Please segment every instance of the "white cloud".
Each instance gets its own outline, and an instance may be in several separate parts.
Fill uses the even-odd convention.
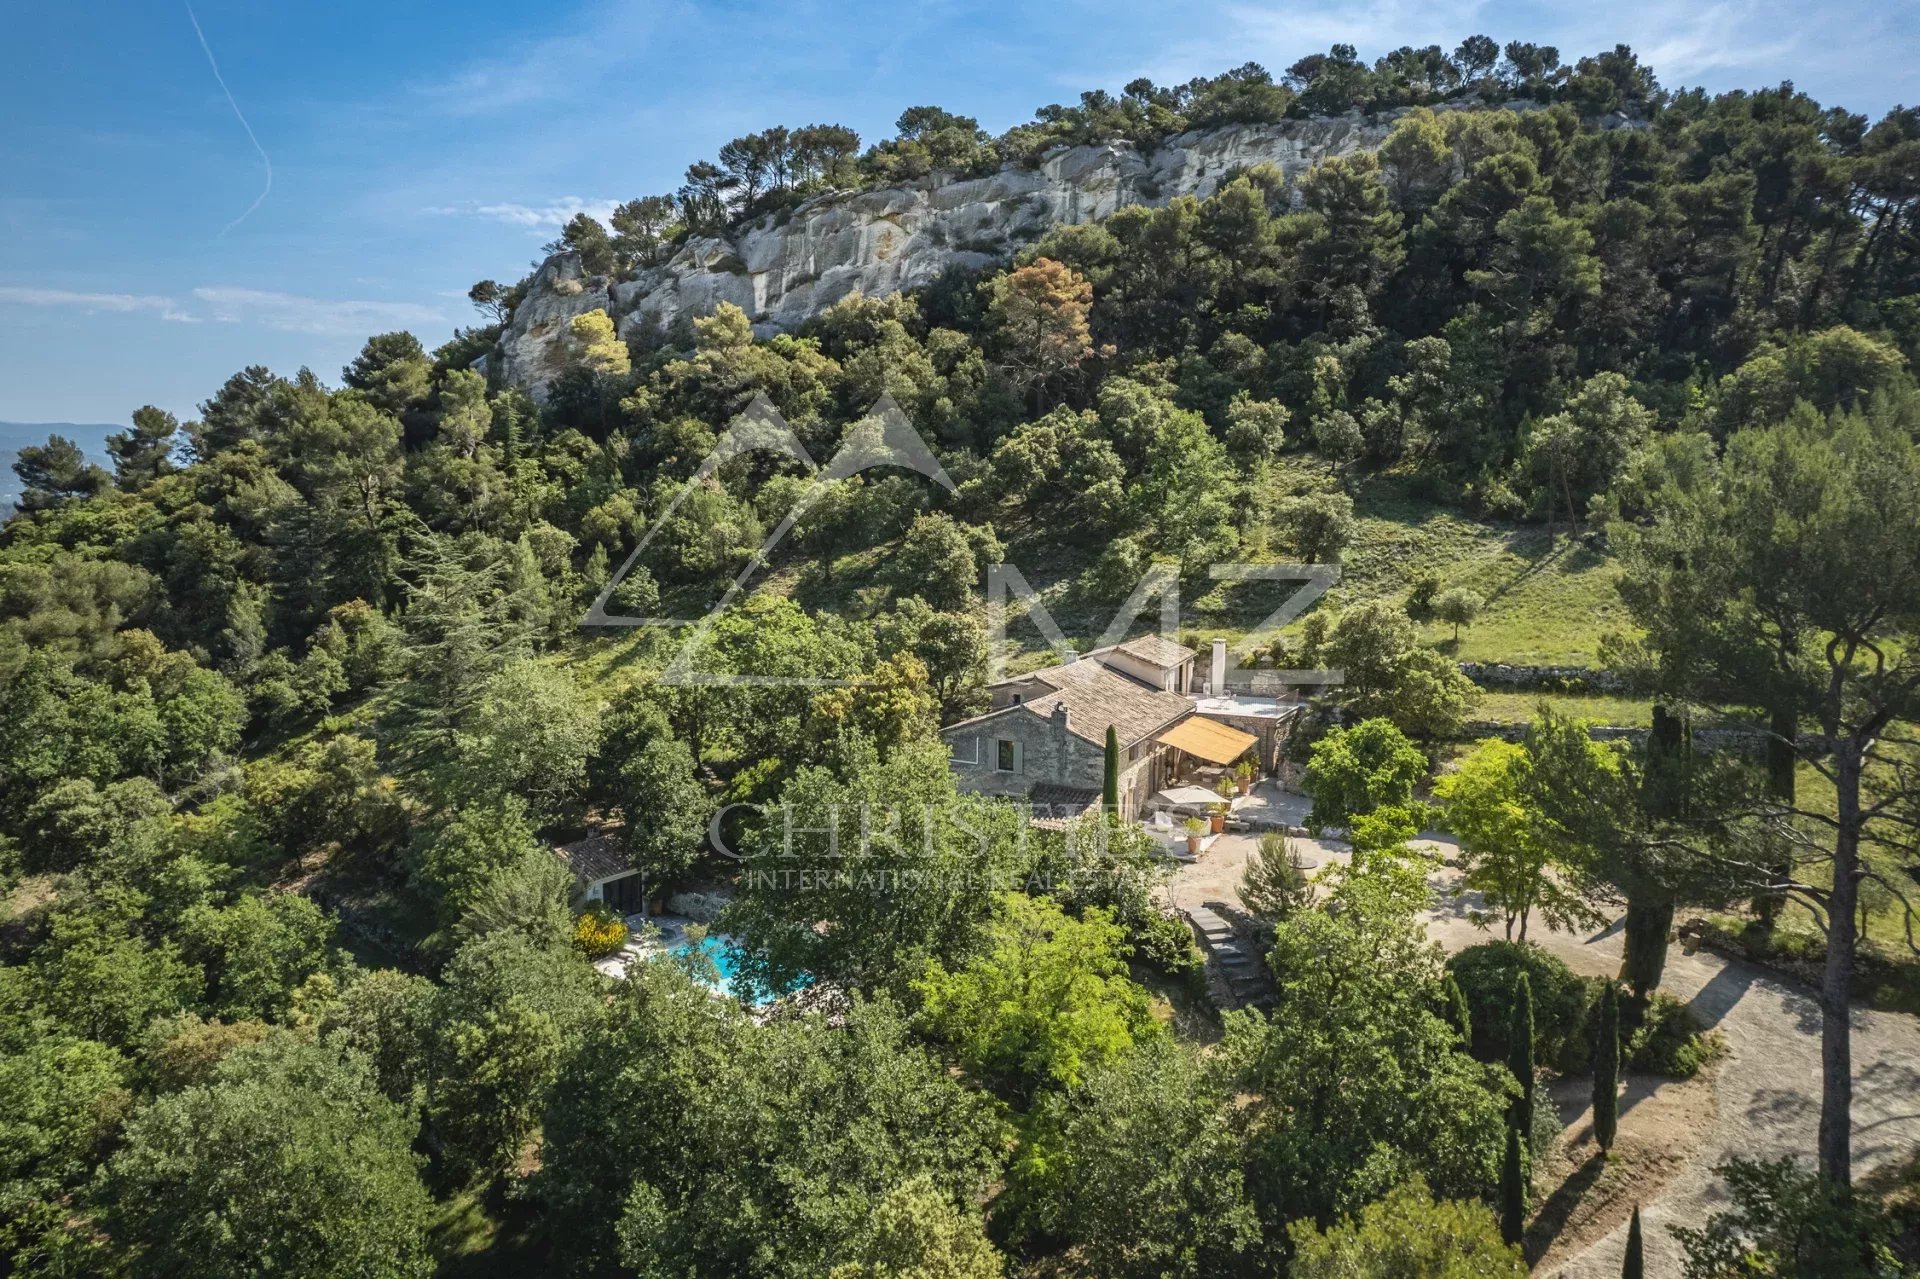
[[[585,200],[576,196],[561,196],[538,206],[509,202],[486,203],[470,201],[455,205],[430,208],[427,212],[441,215],[478,217],[531,229],[562,227],[578,213],[585,212],[604,223],[608,220],[617,202],[612,200]]]
[[[362,300],[328,300],[287,293],[235,287],[199,287],[192,292],[213,320],[228,323],[255,324],[272,329],[332,336],[360,336],[374,331],[413,327],[444,327],[450,322],[438,309],[411,303]]]
[[[180,309],[173,299],[160,295],[77,291],[16,286],[0,286],[0,301],[30,306],[74,308],[94,312],[136,313],[147,312],[157,313],[161,319],[174,322],[195,322],[196,318]]]
[[[166,295],[78,291],[20,286],[0,286],[0,304],[77,309],[93,313],[149,314],[169,322],[198,323],[204,319],[329,336],[359,336],[374,331],[406,327],[444,327],[450,322],[438,308],[407,302],[321,299],[289,293],[236,287],[198,287],[191,291],[196,304],[192,311]]]

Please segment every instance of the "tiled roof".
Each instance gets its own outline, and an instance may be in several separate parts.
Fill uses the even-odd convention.
[[[557,858],[569,867],[581,884],[588,885],[624,874],[636,869],[618,832],[599,831],[571,844],[557,847],[553,850]]]
[[[1056,706],[1067,707],[1070,731],[1086,740],[1104,745],[1107,726],[1114,726],[1121,746],[1129,746],[1146,738],[1193,709],[1190,697],[1149,687],[1105,667],[1097,661],[1087,660],[1034,672],[1032,677],[1052,686],[1055,691],[1021,702],[1020,708],[1043,718],[1050,718]]]
[[[1030,787],[1028,798],[1032,805],[1050,810],[1044,815],[1050,817],[1068,817],[1083,814],[1101,801],[1101,794],[1097,790],[1039,781]]]
[[[1155,633],[1133,638],[1115,646],[1118,651],[1164,668],[1171,668],[1197,656],[1195,651]]]

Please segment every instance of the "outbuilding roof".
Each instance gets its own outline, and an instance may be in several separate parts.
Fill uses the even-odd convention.
[[[601,830],[572,843],[554,848],[554,855],[571,870],[581,885],[587,886],[623,875],[636,870],[620,832]]]

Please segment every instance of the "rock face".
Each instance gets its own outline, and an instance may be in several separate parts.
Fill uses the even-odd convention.
[[[930,283],[951,266],[977,267],[1005,259],[1055,226],[1096,220],[1129,205],[1159,206],[1182,194],[1205,198],[1235,169],[1270,163],[1291,177],[1326,159],[1378,147],[1388,133],[1392,116],[1342,118],[1231,126],[1179,135],[1146,154],[1123,142],[1056,150],[1035,167],[1008,166],[989,176],[953,181],[933,179],[875,190],[822,195],[739,228],[727,238],[703,237],[686,241],[668,261],[620,284],[583,275],[575,255],[559,254],[542,264],[504,334],[496,357],[503,378],[540,396],[564,360],[558,341],[572,317],[602,306],[618,319],[623,334],[710,312],[725,301],[741,307],[762,335],[792,327],[855,291],[876,297]]]
[[[564,366],[564,341],[571,319],[596,309],[614,310],[608,278],[584,275],[578,255],[570,252],[551,256],[539,267],[518,304],[496,350],[486,358],[490,369],[496,368],[505,383],[525,389],[537,400],[544,400],[548,383]]]

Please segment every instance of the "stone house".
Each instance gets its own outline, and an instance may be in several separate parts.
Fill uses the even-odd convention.
[[[1031,801],[1040,817],[1072,817],[1099,804],[1103,786],[1107,729],[1114,727],[1120,753],[1119,796],[1122,815],[1131,818],[1155,792],[1171,784],[1182,751],[1225,765],[1259,744],[1256,737],[1222,725],[1209,726],[1219,731],[1177,730],[1198,713],[1194,651],[1158,635],[1147,635],[989,686],[991,710],[940,730],[961,789]]]

